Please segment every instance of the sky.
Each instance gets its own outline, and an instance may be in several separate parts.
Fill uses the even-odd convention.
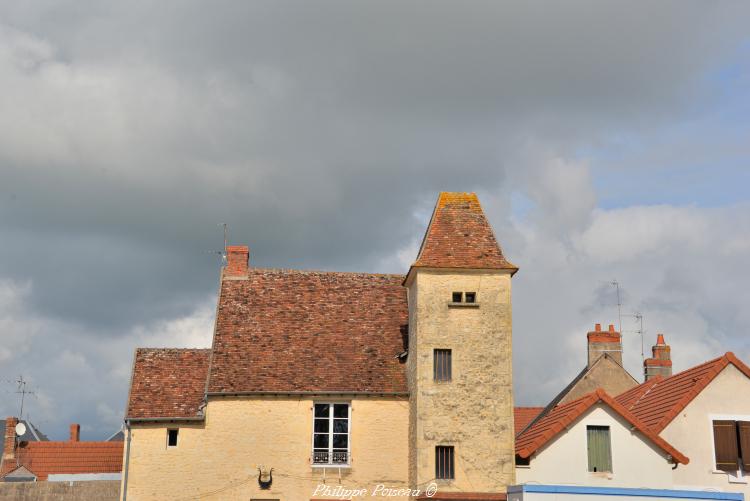
[[[134,347],[208,347],[211,341],[223,241],[221,222],[228,224],[230,244],[249,244],[251,266],[404,273],[414,258],[439,191],[477,191],[506,256],[521,269],[513,279],[514,397],[518,405],[545,405],[585,364],[586,333],[597,323],[619,325],[615,280],[620,284],[625,368],[641,375],[641,339],[634,313],[643,314],[646,353],[660,331],[671,345],[675,371],[731,351],[750,361],[748,269],[750,242],[750,3],[744,1],[572,2],[315,1],[115,2],[79,0],[0,3],[0,416],[18,415],[20,402],[14,381],[22,374],[33,394],[26,397],[24,415],[52,438],[65,439],[69,422],[81,423],[83,439],[105,439],[122,425]]]

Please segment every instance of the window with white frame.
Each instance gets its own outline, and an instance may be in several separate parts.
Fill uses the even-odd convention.
[[[348,465],[350,461],[350,403],[314,403],[313,448],[312,461],[313,465]]]

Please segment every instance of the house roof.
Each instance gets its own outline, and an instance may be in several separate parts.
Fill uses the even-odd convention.
[[[724,355],[669,377],[663,378],[658,376],[618,396],[616,400],[650,428],[658,433],[662,431],[724,368],[732,364],[750,379],[750,369],[732,353],[728,352]]]
[[[527,427],[527,425],[543,411],[545,407],[514,407],[514,423],[515,435],[517,435]]]
[[[18,463],[36,476],[38,480],[46,480],[49,474],[105,473],[118,473],[122,471],[123,448],[123,442],[64,442],[49,441],[45,442],[22,442],[16,450]],[[16,461],[8,461],[4,468],[3,476],[17,469]]]
[[[172,418],[200,418],[199,410],[203,401],[210,354],[210,349],[168,349],[138,348],[135,353],[131,384],[126,415],[127,419]]]
[[[506,269],[515,272],[518,268],[506,260],[475,193],[441,192],[425,235],[417,258],[412,267],[491,269]]]
[[[407,337],[408,305],[402,275],[305,271],[249,268],[247,277],[224,278],[221,283],[208,384],[208,393],[353,393],[408,394],[405,366],[396,356],[404,351]]]
[[[540,448],[549,442],[579,418],[594,405],[601,402],[613,410],[628,422],[651,442],[672,457],[675,461],[686,465],[690,460],[649,428],[633,414],[603,390],[599,389],[571,402],[557,406],[549,411],[521,433],[516,439],[516,454],[523,458],[528,458]]]

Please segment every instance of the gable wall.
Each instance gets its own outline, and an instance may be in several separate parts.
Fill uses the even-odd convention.
[[[734,484],[729,482],[725,472],[713,473],[715,469],[713,445],[713,433],[710,415],[714,415],[716,419],[731,419],[734,415],[739,420],[750,420],[750,380],[730,363],[663,431],[659,434],[691,459],[689,465],[680,465],[674,472],[674,483],[676,487],[694,487],[718,489],[730,492],[741,492],[750,499],[750,489],[747,484]]]
[[[602,356],[594,365],[588,373],[580,380],[576,384],[560,402],[562,404],[575,400],[600,388],[604,389],[609,395],[618,395],[632,388],[638,384],[628,372],[620,365],[608,357]]]
[[[622,487],[667,488],[672,484],[672,466],[666,459],[666,453],[654,446],[638,432],[631,432],[631,425],[608,407],[600,403],[592,407],[585,415],[581,417],[566,431],[561,432],[558,436],[533,455],[529,467],[516,466],[516,478],[518,484],[528,483]],[[586,425],[610,425],[613,474],[595,473],[588,472],[587,438]]]
[[[407,487],[408,403],[407,399],[363,398],[349,400],[342,398],[279,397],[233,398],[212,397],[208,402],[205,424],[183,425],[133,425],[128,480],[128,500],[158,500],[194,497],[224,488],[215,499],[277,499],[291,501],[326,497],[313,495],[316,487],[324,482],[323,469],[311,467],[313,402],[351,401],[351,468],[341,468],[341,486],[349,488],[373,488],[379,483],[394,487]],[[259,464],[265,469],[274,468],[272,489],[260,491],[257,480]],[[178,447],[166,448],[166,428],[179,427]],[[339,468],[326,468],[326,485],[339,486]]]

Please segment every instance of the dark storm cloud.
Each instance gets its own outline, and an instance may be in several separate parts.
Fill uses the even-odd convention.
[[[516,189],[525,191],[537,208],[529,221],[537,231],[561,238],[560,248],[573,248],[590,224],[596,199],[579,164],[542,168],[524,153],[528,148],[552,151],[555,158],[575,158],[578,152],[688,119],[717,100],[705,76],[729,63],[746,34],[747,3],[660,2],[635,8],[626,2],[535,3],[466,2],[159,2],[91,2],[8,3],[0,7],[0,239],[0,278],[8,281],[5,319],[8,333],[34,328],[34,343],[45,343],[44,357],[62,357],[57,370],[37,374],[38,383],[64,392],[55,376],[74,366],[108,376],[81,408],[104,402],[108,408],[87,418],[100,432],[121,413],[131,347],[139,342],[159,343],[156,333],[177,331],[182,318],[196,330],[211,328],[203,312],[216,287],[218,260],[209,251],[221,248],[221,222],[230,223],[230,240],[250,244],[252,263],[268,266],[402,271],[424,227],[438,189],[481,191],[509,256],[523,265],[526,236],[507,221],[512,207],[503,197]],[[7,371],[14,372],[45,359],[32,353]],[[60,399],[49,406],[72,416],[75,403]],[[589,288],[571,308],[579,312],[592,296]],[[555,189],[575,178],[573,198]],[[163,343],[181,341],[170,334]]]

